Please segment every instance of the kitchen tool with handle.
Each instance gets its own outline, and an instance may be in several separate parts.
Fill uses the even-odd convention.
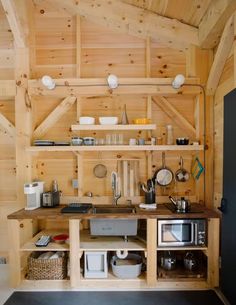
[[[189,180],[190,176],[189,172],[185,169],[183,167],[183,159],[181,155],[180,157],[180,167],[177,171],[176,170],[175,177],[178,182],[185,182]]]
[[[165,162],[165,152],[162,152],[162,167],[155,172],[153,178],[156,183],[161,186],[165,186],[169,185],[172,181],[174,176],[172,171],[168,168],[166,167]]]

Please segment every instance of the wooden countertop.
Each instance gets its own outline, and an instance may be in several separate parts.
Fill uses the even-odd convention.
[[[93,214],[91,209],[87,214],[73,213],[61,213],[61,209],[64,205],[54,208],[41,208],[33,210],[28,210],[22,209],[13,213],[8,215],[8,219],[56,219],[92,219],[96,218],[119,219],[167,219],[173,218],[171,219],[182,218],[180,219],[189,218],[219,218],[221,214],[212,209],[209,209],[201,205],[196,204],[192,204],[192,207],[195,207],[202,211],[201,213],[174,213],[168,209],[164,204],[158,204],[156,210],[151,210],[141,209],[136,205],[136,213],[118,214]]]

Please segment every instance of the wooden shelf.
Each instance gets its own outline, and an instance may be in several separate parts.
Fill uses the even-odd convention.
[[[35,242],[43,235],[47,235],[54,236],[60,234],[69,234],[67,233],[69,232],[60,230],[61,231],[51,230],[43,230],[45,231],[41,231],[30,240],[23,245],[20,249],[20,251],[69,251],[69,244],[66,243],[62,244],[51,242],[45,247],[37,247],[35,246]]]
[[[125,249],[131,251],[145,251],[146,249],[146,244],[137,238],[135,237],[129,237],[127,242],[124,241],[123,237],[113,236],[92,236],[90,235],[88,230],[83,230],[85,231],[81,231],[80,240],[80,248],[81,250],[100,251],[106,251],[123,250]]]
[[[98,151],[203,151],[203,145],[101,145],[98,145],[94,146],[31,146],[25,149],[28,152],[82,152],[86,152],[91,151],[89,152]]]
[[[97,130],[95,131],[112,130],[121,130],[125,131],[136,130],[155,130],[156,128],[156,124],[147,124],[143,125],[139,124],[117,125],[83,125],[77,124],[71,126],[71,130],[74,131]]]

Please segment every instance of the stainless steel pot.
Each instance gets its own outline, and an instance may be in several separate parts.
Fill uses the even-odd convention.
[[[162,257],[161,258],[161,266],[166,270],[172,270],[176,268],[176,258],[174,254],[169,251],[165,253],[164,253]]]
[[[169,196],[170,201],[174,204],[175,207],[178,212],[187,212],[190,208],[190,204],[189,200],[188,200],[183,197],[182,196],[180,200],[174,200],[173,197]]]
[[[193,253],[194,252],[187,252],[184,259],[184,266],[186,269],[191,271],[196,270],[197,266],[198,266],[198,262]]]

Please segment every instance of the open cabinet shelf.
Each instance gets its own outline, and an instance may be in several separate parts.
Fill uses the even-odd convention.
[[[100,151],[203,151],[203,145],[101,145],[98,145],[94,146],[31,146],[25,149],[28,152],[80,152],[84,152],[89,151],[93,152]]]
[[[24,244],[23,245],[20,249],[20,251],[69,251],[69,244],[66,243],[62,244],[56,243],[51,241],[46,247],[37,247],[35,246],[35,242],[43,235],[47,235],[54,236],[60,234],[68,234],[68,231],[44,230],[38,233],[31,239]]]
[[[145,251],[146,249],[146,244],[138,239],[137,237],[128,237],[128,242],[124,241],[123,237],[115,236],[91,236],[87,230],[83,230],[85,231],[81,231],[80,240],[80,248],[81,250],[100,251],[105,251],[125,250],[134,251]]]

